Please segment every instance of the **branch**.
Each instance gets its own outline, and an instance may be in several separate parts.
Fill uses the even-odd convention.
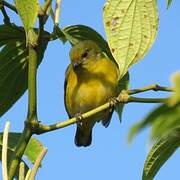
[[[82,114],[81,117],[82,117],[81,120],[78,120],[80,119],[74,117],[74,118],[69,119],[65,121],[50,125],[46,125],[40,124],[39,125],[34,131],[35,134],[41,134],[52,131],[63,128],[67,126],[71,125],[78,122],[78,121],[83,121],[87,119],[89,117],[96,114],[109,108],[112,108],[112,102],[108,102],[94,109]],[[118,104],[119,103],[130,103],[134,102],[147,103],[163,103],[167,101],[169,99],[167,98],[141,98],[129,96],[128,91],[122,91],[119,95],[119,96],[115,98],[115,102],[113,99],[113,104],[114,106]]]
[[[32,126],[36,126],[37,123],[38,125],[37,116],[37,103],[36,98],[37,100],[36,89],[36,80],[37,68],[37,64],[38,56],[36,48],[37,43],[36,41],[37,39],[35,34],[33,34],[33,29],[30,38],[28,35],[28,47],[29,51],[28,68],[28,112],[27,119],[25,122],[25,126],[22,134],[19,141],[18,142],[15,150],[11,158],[11,160],[8,169],[9,180],[13,179],[14,176],[17,169],[18,165],[20,162],[25,150],[28,143],[33,133],[32,132]]]
[[[174,90],[172,88],[168,87],[166,87],[160,86],[156,84],[152,84],[152,85],[147,86],[139,89],[127,90],[127,93],[130,94],[130,95],[139,93],[151,90],[156,91],[164,91],[171,92]]]

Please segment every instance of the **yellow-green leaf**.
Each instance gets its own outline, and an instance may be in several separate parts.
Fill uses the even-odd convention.
[[[157,33],[158,21],[158,15],[157,4],[156,0],[108,0],[104,8],[104,24],[107,37],[110,48],[113,55],[116,61],[119,66],[121,78],[127,72],[129,67],[133,64],[137,62],[144,57],[145,53],[149,50],[153,43],[155,39]]]
[[[38,0],[14,0],[18,13],[23,23],[26,33],[27,34],[29,29],[33,28],[36,21],[36,20],[38,13]]]
[[[180,90],[180,71],[179,71],[174,74],[173,75],[171,78],[171,80],[174,85],[174,92],[170,98],[168,103],[169,103],[170,106],[172,106],[180,102],[180,92],[179,94]]]

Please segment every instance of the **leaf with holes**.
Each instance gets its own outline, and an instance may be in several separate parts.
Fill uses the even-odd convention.
[[[120,76],[123,77],[126,73],[131,65],[137,62],[144,57],[146,53],[151,47],[155,39],[157,33],[158,21],[158,16],[157,5],[156,0],[143,0],[145,1],[139,0],[108,0],[104,8],[104,24],[107,37],[110,48],[115,60],[119,66],[120,72]]]

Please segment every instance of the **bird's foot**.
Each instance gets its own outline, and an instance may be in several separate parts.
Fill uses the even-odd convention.
[[[117,101],[116,97],[111,97],[109,100],[109,105],[110,103],[109,108],[109,109],[111,113],[114,109],[114,108],[118,101]]]
[[[78,127],[81,127],[82,125],[82,120],[83,118],[81,113],[77,113],[76,115],[75,113],[75,119],[76,117]]]

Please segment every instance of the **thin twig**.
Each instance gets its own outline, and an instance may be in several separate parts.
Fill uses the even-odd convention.
[[[0,7],[2,13],[4,17],[4,20],[3,20],[5,24],[10,24],[10,19],[6,12],[5,8],[4,7],[3,5],[2,7]]]
[[[46,0],[45,3],[42,8],[43,14],[44,15],[46,15],[46,13],[52,2],[52,0]]]
[[[119,103],[130,103],[135,102],[152,103],[162,103],[167,101],[169,99],[167,98],[142,98],[129,96],[129,94],[127,94],[127,91],[122,91],[116,99],[116,103],[113,104],[115,105]],[[39,124],[39,126],[34,131],[35,134],[41,134],[52,131],[62,128],[63,128],[70,125],[78,122],[80,120],[78,119],[74,117],[74,118],[69,119],[65,121],[57,123],[51,125],[47,125]],[[108,102],[104,104],[81,115],[81,121],[83,121],[87,119],[89,117],[93,115],[103,111],[111,107],[112,105],[112,103],[110,102]]]
[[[2,174],[3,180],[8,180],[7,165],[7,155],[8,139],[8,135],[10,126],[10,122],[8,120],[5,125],[4,134],[3,132],[3,137],[2,152]]]
[[[13,11],[18,14],[17,10],[15,6],[7,2],[2,0],[1,2],[0,0],[0,5],[1,5],[5,6]]]
[[[30,177],[29,178],[30,180],[34,180],[39,167],[40,167],[42,161],[47,152],[47,149],[45,148],[44,147],[42,151],[36,160],[34,165],[31,171]]]
[[[166,87],[160,86],[156,84],[151,84],[153,85],[146,86],[142,88],[137,89],[127,90],[127,93],[130,94],[130,95],[139,93],[151,90],[156,91],[165,91],[169,92],[173,91],[173,89],[169,87]]]
[[[61,0],[56,0],[55,14],[55,18],[54,21],[55,25],[59,25],[59,18],[60,12]]]

